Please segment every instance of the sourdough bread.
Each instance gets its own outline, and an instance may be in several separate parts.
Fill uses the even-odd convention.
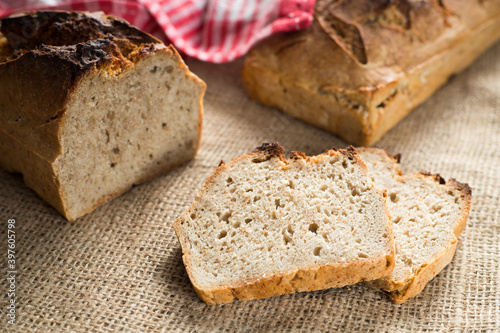
[[[202,122],[202,100],[206,85],[190,72],[174,48],[166,46],[157,39],[131,26],[123,20],[99,13],[61,12],[42,11],[18,15],[0,20],[0,121],[0,166],[9,171],[22,173],[26,184],[71,221],[130,189],[132,185],[141,183],[193,158],[199,146]]]
[[[397,1],[375,0],[321,0],[316,2],[314,20],[310,27],[304,31],[275,34],[254,47],[246,57],[243,70],[243,82],[250,96],[255,100],[336,134],[347,141],[362,146],[372,145],[386,132],[445,83],[451,75],[462,70],[500,38],[500,1],[436,0],[407,0]]]
[[[289,293],[339,287],[386,276],[392,271],[394,262],[393,238],[385,198],[385,192],[375,188],[369,176],[365,165],[353,147],[343,150],[330,150],[321,155],[308,157],[299,152],[292,152],[289,160],[285,159],[283,148],[276,144],[265,144],[248,154],[238,157],[227,164],[222,163],[207,180],[194,202],[173,224],[182,248],[184,263],[190,279],[200,298],[208,304],[218,304],[230,302],[235,298],[245,300],[269,297]]]
[[[399,158],[389,157],[383,149],[375,148],[359,148],[360,155],[368,167],[371,176],[376,186],[387,190],[389,207],[396,246],[396,267],[390,276],[367,283],[369,286],[386,290],[393,301],[400,304],[420,293],[428,282],[438,274],[453,258],[457,245],[457,239],[465,227],[471,204],[471,188],[466,184],[460,183],[453,179],[446,182],[440,176],[426,173],[421,173],[402,175],[402,171],[398,168]]]

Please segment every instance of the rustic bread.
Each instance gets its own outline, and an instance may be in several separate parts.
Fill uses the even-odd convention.
[[[202,121],[202,100],[206,85],[189,71],[174,48],[137,29],[120,19],[98,13],[60,12],[45,12],[41,11],[0,20],[0,127],[0,166],[9,171],[22,173],[26,184],[70,220],[74,220],[130,188],[189,160],[196,154],[200,140]]]
[[[392,275],[367,283],[371,286],[385,290],[393,301],[400,304],[421,292],[427,283],[439,273],[453,258],[457,245],[457,239],[465,227],[471,204],[471,188],[466,184],[462,184],[453,179],[446,182],[438,175],[422,173],[403,175],[398,167],[399,157],[393,158],[387,155],[383,149],[373,148],[359,148],[359,154],[367,165],[371,176],[376,186],[388,190],[388,204],[392,221],[396,247],[396,265]]]
[[[376,189],[368,175],[366,167],[353,147],[346,150],[331,150],[321,155],[308,157],[299,152],[292,152],[289,160],[284,159],[283,148],[276,144],[265,144],[247,155],[243,155],[226,164],[222,162],[205,183],[191,207],[175,221],[174,227],[182,247],[184,263],[190,279],[200,298],[208,304],[230,303],[234,298],[245,300],[263,298],[288,293],[338,287],[387,276],[392,271],[394,262],[393,238],[383,191]]]
[[[246,57],[243,70],[243,82],[250,96],[260,102],[336,134],[347,141],[359,145],[371,145],[447,81],[451,75],[462,70],[491,45],[500,38],[500,1],[432,0],[403,0],[399,1],[373,0],[348,1],[344,0],[321,0],[316,3],[314,20],[310,28],[299,32],[275,34],[252,49]]]

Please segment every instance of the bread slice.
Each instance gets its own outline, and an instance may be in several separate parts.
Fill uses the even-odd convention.
[[[190,72],[174,48],[165,46],[161,41],[131,26],[123,20],[100,13],[58,12],[30,12],[0,20],[0,166],[9,171],[22,173],[26,184],[71,221],[131,188],[193,158],[199,146],[202,122],[202,101],[206,85]],[[26,27],[30,27],[30,38],[22,37]]]
[[[360,155],[367,165],[371,176],[376,186],[388,190],[388,204],[392,221],[396,247],[396,267],[390,276],[367,283],[371,286],[387,291],[394,302],[400,304],[420,293],[428,282],[438,274],[453,258],[457,245],[457,239],[465,227],[471,204],[471,188],[466,184],[462,184],[451,178],[447,183],[440,176],[421,172],[414,174],[402,175],[402,171],[398,168],[399,156],[391,157],[382,149],[376,148],[359,148]]]
[[[230,302],[234,299],[247,300],[274,296],[289,293],[339,287],[386,276],[392,271],[394,263],[393,239],[384,192],[375,188],[369,176],[365,165],[353,147],[343,150],[330,150],[321,155],[308,157],[299,152],[292,152],[289,160],[285,160],[283,147],[276,144],[264,144],[249,154],[238,157],[227,164],[221,163],[207,180],[191,207],[173,223],[182,248],[184,264],[194,288],[201,299],[208,304],[218,304]]]

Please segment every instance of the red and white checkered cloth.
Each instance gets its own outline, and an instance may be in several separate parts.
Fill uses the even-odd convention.
[[[274,33],[306,29],[312,22],[315,0],[115,0],[0,0],[0,17],[6,16],[16,12],[41,9],[53,9],[87,11],[100,11],[123,18],[139,28],[159,37],[167,42],[171,42],[184,53],[201,60],[219,63],[230,61],[245,54],[254,43]]]

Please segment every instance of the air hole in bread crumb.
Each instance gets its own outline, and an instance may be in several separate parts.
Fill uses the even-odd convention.
[[[399,216],[395,218],[394,218],[392,222],[395,223],[399,223],[401,219],[401,217]]]
[[[390,199],[393,203],[397,203],[399,200],[399,199],[396,193],[391,193],[390,195]]]
[[[218,236],[218,239],[221,239],[227,236],[227,231],[223,230],[223,232],[222,230]]]
[[[345,159],[342,163],[343,168],[347,168],[348,163],[347,162]]]
[[[283,235],[284,240],[284,244],[286,245],[292,240],[290,236],[286,234]]]
[[[251,218],[247,218],[244,220],[246,224],[247,224],[253,221]]]
[[[359,190],[356,188],[355,188],[351,191],[351,195],[354,196],[359,196],[360,194]]]
[[[358,257],[361,258],[366,258],[370,257],[366,254],[361,252],[359,254],[358,252]]]
[[[117,154],[121,151],[120,150],[118,147],[114,147],[116,148],[113,148],[112,152],[116,154]]]
[[[278,199],[275,199],[275,204],[277,210],[280,206],[281,206],[279,197]]]
[[[323,247],[318,247],[314,248],[313,252],[315,256],[320,256],[320,252],[322,248]]]
[[[116,166],[116,162],[115,164],[114,162],[110,164],[110,167],[113,168]]]
[[[154,155],[153,157],[153,154],[149,154],[149,158],[152,159],[153,159]]]
[[[315,223],[313,223],[309,225],[309,231],[311,231],[311,232],[316,234],[318,229],[318,225]]]
[[[164,122],[163,124],[162,122],[162,128],[164,128],[165,129],[167,125],[168,124]]]
[[[244,192],[253,192],[253,189],[249,188],[251,189],[248,189]]]
[[[263,233],[266,238],[268,235],[268,231],[266,231]],[[272,246],[271,245],[271,247],[272,247]]]
[[[233,212],[227,212],[222,216],[221,221],[226,221],[224,222],[229,223],[229,218],[231,217],[232,213]]]
[[[322,235],[325,240],[328,241],[328,234],[327,233],[323,233]]]
[[[193,212],[190,216],[190,218],[194,220],[196,218],[196,214],[194,213]]]
[[[275,211],[274,210],[271,214],[271,218],[273,219],[277,219],[277,216]]]
[[[383,238],[387,238],[388,236],[385,232],[382,236]]]
[[[361,242],[361,238],[357,238],[355,241],[357,242],[355,243],[361,244],[362,240]]]
[[[287,230],[289,233],[293,235],[294,233],[294,231],[291,225],[288,225]]]
[[[258,195],[256,195],[253,199],[254,202],[256,202],[262,198]]]
[[[325,191],[328,189],[328,185],[325,184],[321,186],[320,189],[320,190]]]
[[[226,181],[228,187],[230,183],[231,184],[234,182],[232,178],[230,177],[229,176],[226,180]]]
[[[241,222],[239,221],[237,221],[233,224],[234,228],[239,228],[241,224]]]

